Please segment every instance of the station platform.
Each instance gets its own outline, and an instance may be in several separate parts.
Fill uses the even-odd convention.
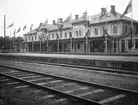
[[[138,56],[117,56],[101,55],[79,55],[63,54],[47,54],[31,53],[0,53],[0,57],[3,56],[7,56],[9,59],[12,55],[12,59],[14,56],[14,59],[19,59],[30,60],[43,62],[58,63],[68,64],[83,65],[93,66],[104,67],[114,68],[123,69],[138,70]]]
[[[0,53],[0,55],[6,55],[4,54],[8,55],[23,56],[33,56],[44,57],[59,58],[68,58],[81,59],[96,60],[100,60],[115,61],[123,61],[134,62],[138,62],[138,56],[117,56],[103,55],[78,55],[64,54],[46,54],[32,53]]]

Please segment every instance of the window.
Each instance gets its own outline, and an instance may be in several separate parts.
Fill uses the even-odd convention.
[[[80,43],[77,43],[77,49],[80,49]]]
[[[29,36],[29,40],[30,42],[30,38]]]
[[[135,39],[135,48],[138,49],[138,39]]]
[[[90,36],[90,32],[89,28],[87,32],[88,36]]]
[[[32,41],[34,41],[33,35],[32,37]]]
[[[106,28],[102,27],[102,33],[105,34],[105,29]]]
[[[99,29],[95,28],[95,35],[98,35],[98,30]]]
[[[114,34],[117,33],[117,29],[116,26],[113,26],[113,32]]]
[[[129,27],[125,26],[125,33],[127,33],[127,28]]]
[[[78,36],[78,31],[76,31],[76,36]]]
[[[54,38],[54,34],[52,34],[52,38]]]
[[[79,34],[81,37],[81,30],[79,30]]]
[[[48,36],[48,39],[50,39],[50,33]]]
[[[67,38],[67,33],[65,31],[65,38]]]
[[[138,34],[138,26],[137,24],[135,33]]]
[[[70,39],[72,36],[72,32],[69,32]]]
[[[35,41],[37,38],[37,36],[35,36]]]
[[[62,32],[60,32],[60,38],[62,38]]]
[[[128,42],[128,49],[131,49],[132,48],[131,44],[132,46],[131,39],[129,39]]]
[[[56,33],[56,37],[58,40],[59,36],[58,33]]]

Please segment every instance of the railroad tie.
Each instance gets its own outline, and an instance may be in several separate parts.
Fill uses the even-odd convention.
[[[27,81],[32,82],[42,80],[46,80],[51,79],[53,78],[41,78],[37,79],[29,80]]]
[[[54,81],[46,82],[42,83],[38,83],[38,85],[43,85],[51,83],[61,82],[63,80],[56,80]]]
[[[97,89],[99,90],[95,90],[91,92],[88,92],[76,95],[82,97],[88,95],[100,92],[103,92],[105,90],[101,89]]]
[[[101,104],[103,104],[111,102],[122,98],[126,96],[123,94],[119,94],[119,95],[108,98],[98,102]]]
[[[19,82],[13,82],[9,83],[5,83],[9,85],[21,83]]]
[[[56,100],[55,99],[54,103],[58,103],[63,102],[69,100],[65,98],[61,98]]]
[[[42,99],[45,100],[46,99],[55,97],[55,95],[45,95],[47,96],[42,96]]]
[[[20,88],[25,88],[30,86],[28,85],[24,85],[20,86],[17,86],[13,88],[19,89]]]
[[[62,80],[57,80],[48,82],[49,83],[54,83],[64,81]]]
[[[22,79],[35,77],[41,77],[38,75],[34,75],[36,76],[31,76],[21,77],[18,78]]]
[[[11,80],[9,79],[2,79],[3,80],[0,80],[2,82]]]
[[[70,85],[75,85],[77,83],[66,83],[64,84],[59,86],[62,87]]]
[[[76,89],[77,88],[67,91],[64,92],[66,93],[72,93],[73,91],[80,90],[86,90],[90,88],[88,87],[83,87]]]

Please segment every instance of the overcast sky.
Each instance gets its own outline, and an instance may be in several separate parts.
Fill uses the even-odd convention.
[[[52,23],[52,20],[57,20],[58,17],[62,17],[64,19],[69,16],[72,12],[72,17],[73,19],[75,14],[79,14],[80,17],[86,10],[87,8],[88,15],[94,15],[100,13],[102,7],[107,7],[107,11],[109,12],[110,11],[110,7],[111,5],[115,5],[116,6],[115,8],[117,12],[122,13],[123,13],[128,4],[130,0],[0,0],[0,36],[3,36],[3,30],[2,25],[3,27],[4,13],[6,16],[6,26],[10,25],[13,21],[15,26],[10,29],[8,29],[6,34],[9,35],[11,29],[11,33],[13,34],[13,30],[16,29],[17,31],[19,27],[23,28],[23,26],[27,24],[27,30],[24,31],[28,32],[32,23],[35,26],[32,28],[36,28],[39,24],[41,22],[45,22],[47,19],[48,17],[48,23]],[[133,18],[137,20],[138,20],[138,0],[133,0]],[[23,33],[24,33],[22,30],[21,32],[16,35],[19,36]],[[131,13],[130,13],[126,15],[131,17]]]

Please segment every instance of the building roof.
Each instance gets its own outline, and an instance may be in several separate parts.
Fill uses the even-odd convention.
[[[108,11],[107,16],[105,16],[99,17],[102,15],[100,14],[89,16],[89,18],[90,24],[94,24],[104,22],[109,21],[122,20],[131,21],[132,19],[126,16],[125,16],[121,18],[120,18],[122,14],[121,14],[117,12],[116,13],[115,15],[109,12]],[[138,21],[137,21],[133,19],[134,22],[138,23]]]
[[[49,31],[56,31],[60,29],[67,29],[72,27],[71,23],[77,23],[82,22],[89,21],[90,24],[94,24],[106,22],[107,20],[107,22],[111,21],[109,22],[113,21],[122,20],[127,21],[131,21],[132,19],[126,16],[124,16],[121,18],[120,18],[122,14],[121,14],[117,12],[114,14],[110,12],[107,12],[107,14],[102,16],[101,15],[100,13],[95,15],[89,16],[87,14],[86,18],[87,19],[85,19],[81,17],[78,19],[77,20],[73,19],[72,19],[70,23],[63,23],[57,24],[53,25],[55,24],[40,23],[40,25],[35,29],[25,34],[34,34],[38,32],[36,31],[40,31],[42,29],[47,29]],[[138,23],[138,21],[133,19],[133,22]]]
[[[30,35],[38,33],[37,32],[35,28],[34,30],[32,30],[24,34],[25,35]]]

